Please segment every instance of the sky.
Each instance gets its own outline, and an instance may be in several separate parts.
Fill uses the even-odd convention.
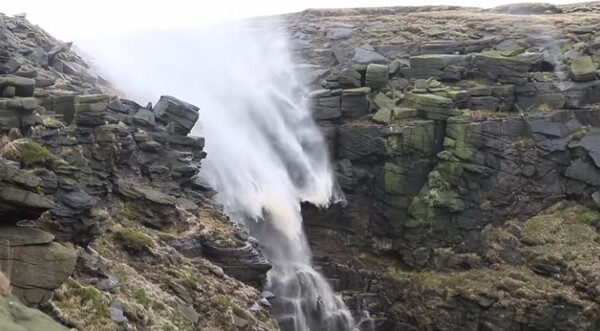
[[[2,1],[0,12],[10,15],[25,13],[30,21],[41,26],[54,36],[64,40],[76,40],[80,38],[94,36],[107,36],[140,30],[180,28],[199,26],[234,20],[243,18],[301,11],[308,8],[326,8],[431,5],[453,5],[486,7],[487,8],[514,2],[549,2],[558,4],[580,2],[576,0],[533,1],[505,0],[342,0],[229,0],[200,1],[196,0],[144,0],[98,0],[94,1],[82,0],[19,0],[15,1]]]

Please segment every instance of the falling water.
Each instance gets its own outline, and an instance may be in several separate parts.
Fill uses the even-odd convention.
[[[232,24],[194,31],[160,32],[138,34],[129,38],[83,44],[83,49],[103,60],[97,63],[116,84],[130,96],[140,100],[156,100],[160,94],[169,94],[199,106],[201,124],[197,124],[192,133],[205,136],[208,156],[202,167],[202,174],[219,193],[217,197],[231,218],[245,224],[249,231],[263,246],[273,265],[268,275],[267,290],[273,293],[273,313],[279,321],[283,330],[304,331],[345,331],[354,329],[352,317],[340,297],[336,295],[323,277],[312,268],[310,251],[302,226],[300,202],[308,202],[321,206],[329,204],[333,195],[333,178],[323,137],[318,130],[302,97],[304,93],[290,56],[284,31],[265,25],[251,26],[247,24]]]

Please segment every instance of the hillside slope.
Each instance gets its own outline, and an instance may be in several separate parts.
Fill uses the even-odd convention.
[[[246,240],[248,235],[235,227],[212,201],[213,191],[196,178],[204,152],[204,138],[186,136],[201,115],[197,107],[165,95],[154,105],[143,106],[125,99],[71,50],[71,44],[58,41],[23,18],[0,15],[0,243],[0,265],[10,276],[13,293],[25,304],[42,309],[64,325],[79,330],[277,330],[277,326],[268,316],[268,304],[258,291],[270,266],[260,251]]]

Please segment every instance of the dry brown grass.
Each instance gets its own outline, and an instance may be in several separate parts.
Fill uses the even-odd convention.
[[[11,287],[10,280],[9,276],[4,273],[5,272],[0,272],[0,295],[6,296],[11,294]]]

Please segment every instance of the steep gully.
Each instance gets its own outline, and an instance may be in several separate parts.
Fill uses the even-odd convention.
[[[353,318],[341,298],[333,292],[326,279],[311,267],[311,254],[302,225],[300,201],[319,206],[326,206],[343,198],[340,190],[336,190],[325,141],[313,120],[304,96],[305,92],[295,72],[284,33],[269,25],[251,26],[241,23],[195,31],[155,33],[151,35],[137,35],[118,43],[119,57],[103,54],[103,49],[116,49],[100,43],[82,46],[102,60],[96,65],[105,70],[110,79],[130,96],[144,100],[156,98],[155,92],[174,94],[201,107],[201,118],[191,133],[206,137],[207,158],[203,163],[201,176],[218,192],[216,197],[232,220],[242,225],[264,250],[273,266],[268,275],[265,294],[273,305],[272,313],[278,320],[281,328],[287,331],[354,330]],[[158,43],[161,51],[148,54],[143,50]],[[166,56],[172,57],[168,63],[162,62]]]

